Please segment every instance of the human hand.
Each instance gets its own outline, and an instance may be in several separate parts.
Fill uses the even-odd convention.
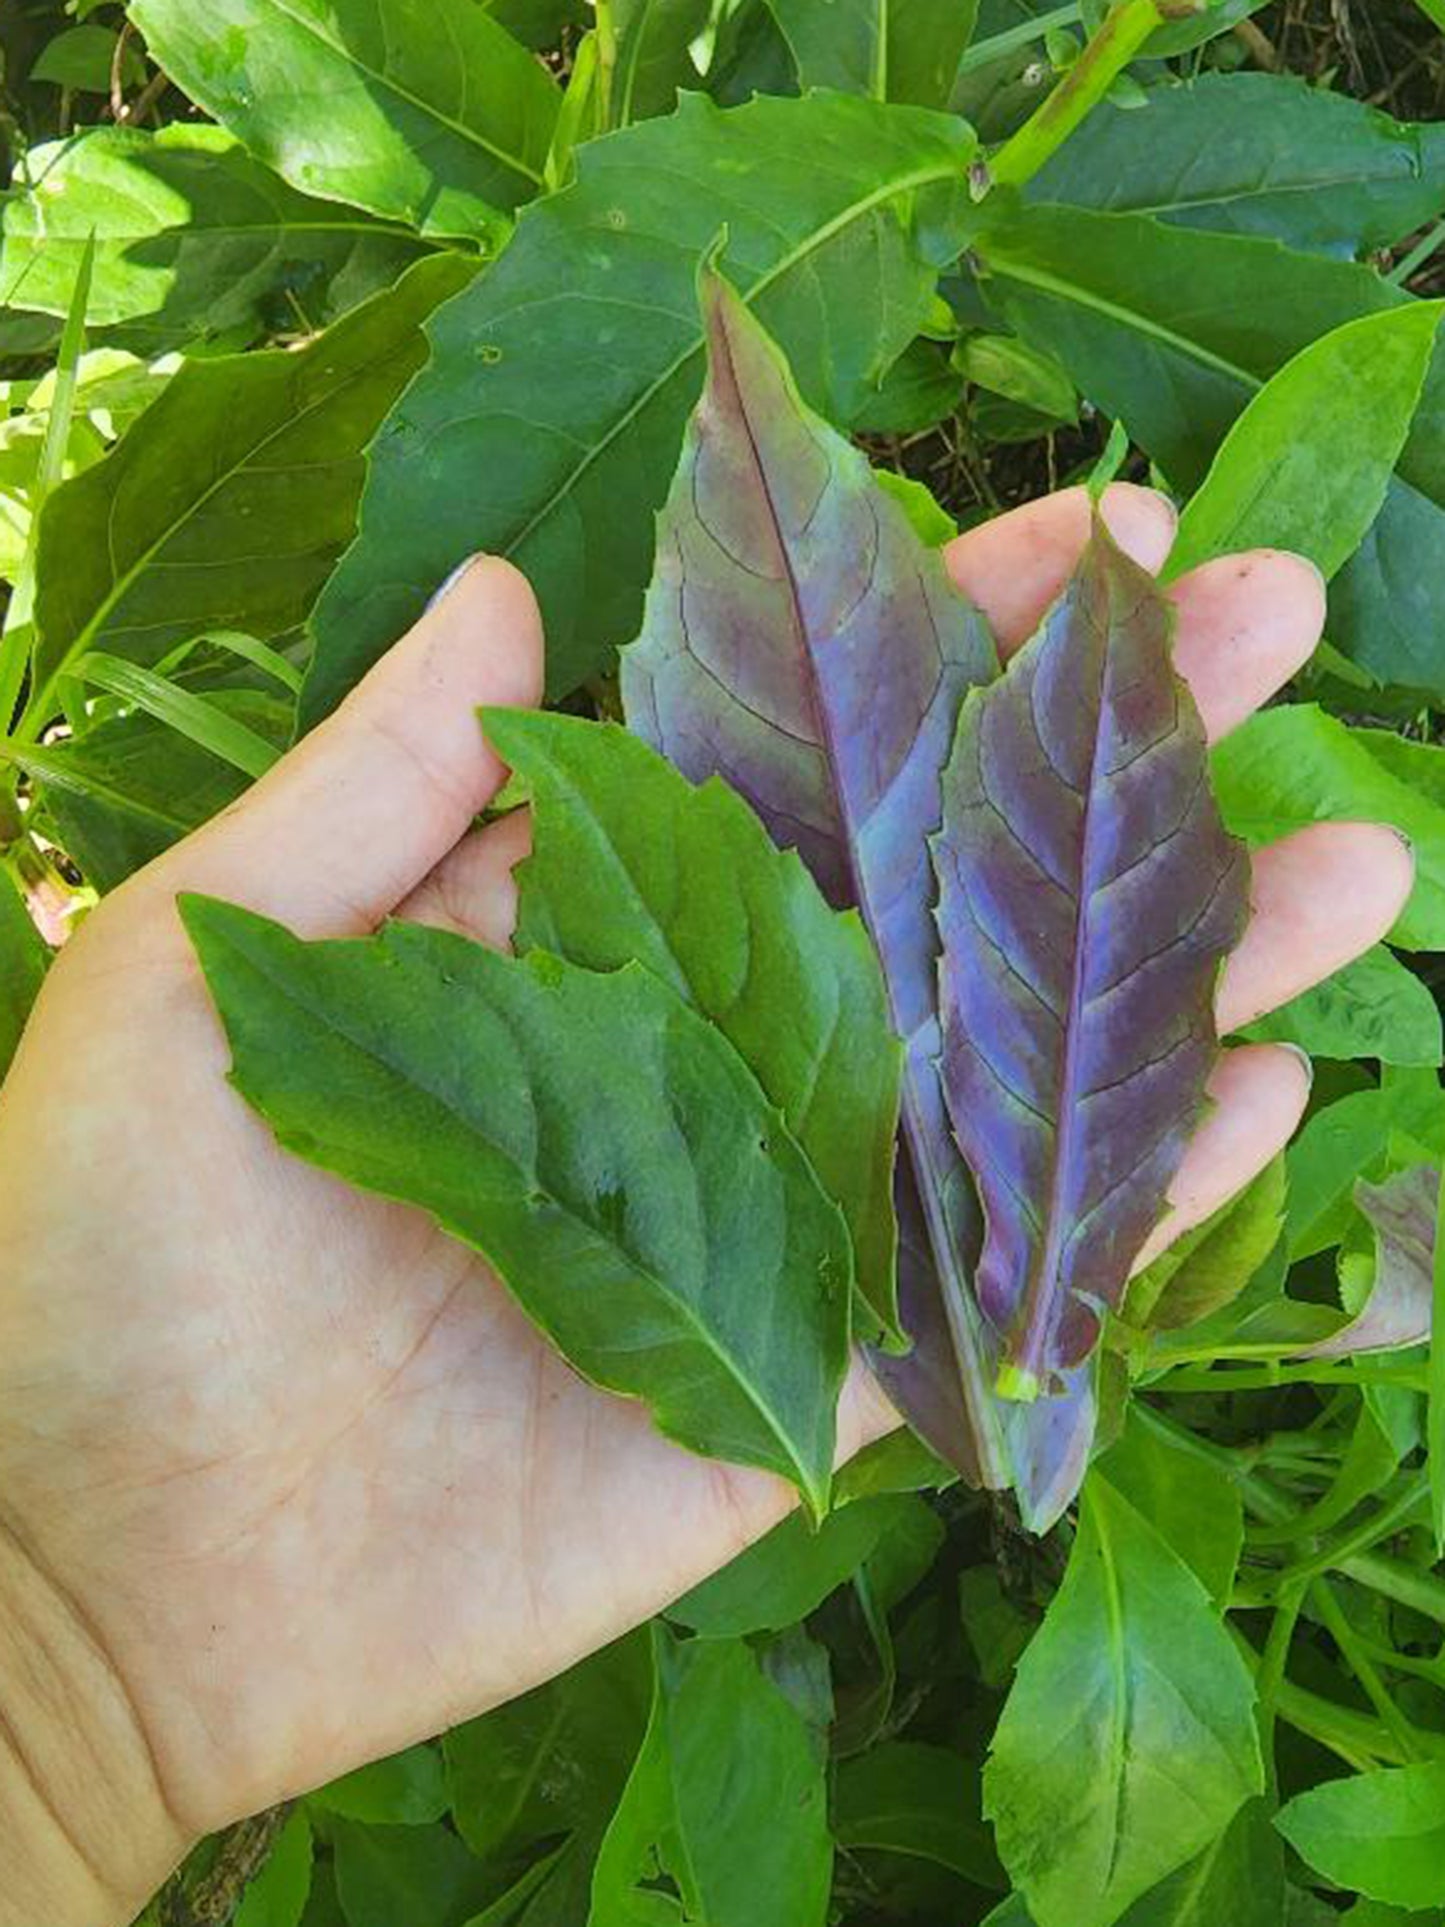
[[[538,700],[542,641],[529,590],[503,563],[474,565],[330,720],[235,806],[107,899],[57,961],[0,1102],[0,1859],[0,1927],[96,1927],[134,1912],[193,1836],[452,1724],[529,1687],[656,1611],[782,1517],[792,1495],[768,1475],[696,1459],[655,1434],[641,1409],[575,1378],[474,1256],[414,1212],[367,1197],[286,1156],[224,1080],[226,1048],[173,904],[183,889],[234,899],[311,937],[362,933],[393,912],[505,943],[526,817],[470,828],[502,776],[475,723],[477,705]],[[1255,920],[1220,984],[1221,1027],[1230,1030],[1321,978],[1386,932],[1410,889],[1410,857],[1389,830],[1322,824],[1255,858]],[[1212,735],[1236,725],[1305,661],[1319,635],[1324,599],[1313,572],[1290,557],[1264,554],[1212,563],[1178,584],[1179,656]],[[1308,1088],[1298,1055],[1264,1045],[1230,1052],[1152,1248],[1208,1213],[1264,1164],[1295,1128]],[[970,532],[949,553],[956,578],[1016,647],[1069,575],[1087,532],[1088,503],[1077,490]],[[1118,487],[1105,500],[1115,537],[1146,567],[1163,563],[1174,519],[1158,496]],[[897,1421],[860,1369],[839,1415],[845,1453]]]

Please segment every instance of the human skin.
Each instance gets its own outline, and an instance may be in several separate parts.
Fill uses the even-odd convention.
[[[105,899],[54,966],[0,1099],[0,1927],[107,1927],[129,1920],[197,1836],[489,1708],[543,1680],[652,1614],[770,1528],[793,1502],[779,1480],[691,1456],[654,1433],[642,1408],[581,1382],[521,1315],[484,1264],[413,1210],[379,1201],[285,1155],[227,1082],[223,1038],[174,908],[180,890],[213,893],[279,919],[309,938],[366,932],[392,913],[506,943],[527,818],[471,827],[504,775],[475,724],[477,706],[539,701],[542,640],[530,589],[506,563],[478,559],[338,711],[238,803]],[[1220,1026],[1227,1032],[1316,982],[1385,934],[1411,888],[1410,855],[1393,832],[1370,825],[1318,825],[1255,856],[1253,922],[1220,981]],[[1215,737],[1237,724],[1305,662],[1321,631],[1323,589],[1308,564],[1262,551],[1213,563],[1176,583],[1179,664]],[[1239,1189],[1290,1136],[1308,1095],[1308,1069],[1288,1048],[1231,1049],[1148,1254]],[[1015,648],[1063,585],[1088,531],[1088,502],[1077,490],[999,519],[951,546],[952,573]],[[1173,540],[1173,512],[1151,492],[1118,486],[1104,504],[1116,537],[1145,567],[1160,567]],[[844,1456],[898,1421],[860,1366],[839,1413]]]

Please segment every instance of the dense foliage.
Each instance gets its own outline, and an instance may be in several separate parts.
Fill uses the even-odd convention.
[[[235,797],[353,686],[466,554],[494,549],[528,572],[547,616],[549,711],[482,716],[536,822],[513,958],[418,927],[323,945],[206,898],[182,906],[231,1041],[237,1085],[296,1153],[427,1211],[480,1250],[571,1362],[691,1448],[790,1479],[799,1513],[656,1621],[528,1696],[203,1847],[145,1918],[269,1927],[966,1927],[1313,1927],[1445,1920],[1445,1360],[1430,1353],[1444,1113],[1439,954],[1445,951],[1445,363],[1434,355],[1445,231],[1445,10],[1435,1],[619,0],[30,0],[0,17],[10,189],[1,206],[0,1068],[65,928],[102,894]],[[1317,1074],[1300,1136],[1241,1196],[1131,1279],[1216,1061],[1211,984],[1245,910],[1244,850],[1318,820],[1391,822],[1413,841],[1418,885],[1389,940],[1246,1032],[1307,1049]],[[1166,602],[1098,529],[1069,591],[1007,671],[937,553],[949,535],[1060,484],[1118,473],[1166,488],[1184,509],[1169,575],[1254,544],[1298,549],[1330,579],[1328,638],[1288,692],[1212,749],[1168,658]],[[835,1407],[856,1339],[913,1424],[832,1476]],[[1053,927],[1033,885],[1088,812],[1095,832]],[[1146,864],[1149,893],[1101,897]]]

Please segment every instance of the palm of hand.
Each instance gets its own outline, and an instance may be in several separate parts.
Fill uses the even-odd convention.
[[[95,1627],[138,1712],[170,1806],[185,1828],[206,1829],[458,1720],[538,1681],[656,1610],[786,1513],[789,1495],[765,1475],[707,1464],[663,1442],[640,1409],[583,1385],[533,1331],[480,1262],[413,1212],[365,1197],[285,1156],[223,1081],[226,1051],[172,906],[180,888],[232,897],[313,935],[365,930],[393,910],[503,942],[510,927],[510,872],[525,825],[467,831],[500,774],[479,743],[471,712],[480,701],[536,701],[540,642],[521,580],[495,565],[475,570],[327,725],[232,811],[111,898],[56,968],[0,1105],[0,1521]],[[1389,834],[1336,825],[1258,859],[1257,917],[1220,994],[1231,1024],[1292,994],[1377,938],[1395,918],[1409,863]],[[1319,592],[1290,558],[1254,558],[1252,591],[1207,569],[1181,587],[1181,661],[1216,732],[1238,720],[1306,656],[1319,633]],[[1215,1090],[1219,1103],[1176,1186],[1175,1230],[1209,1211],[1269,1157],[1297,1121],[1306,1085],[1290,1054],[1265,1047],[1233,1052]],[[1085,504],[1072,496],[1003,519],[955,546],[953,569],[1008,641],[1021,639],[1061,583],[1084,536]],[[1157,499],[1123,490],[1110,511],[1121,541],[1157,566],[1173,531]],[[845,1451],[889,1424],[881,1399],[855,1374],[840,1422]]]

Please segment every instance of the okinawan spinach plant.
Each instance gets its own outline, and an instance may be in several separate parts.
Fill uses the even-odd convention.
[[[482,717],[534,815],[511,959],[420,928],[319,947],[218,903],[185,906],[231,1032],[237,1082],[297,1153],[428,1211],[488,1255],[519,1302],[586,1376],[646,1402],[671,1437],[792,1481],[798,1513],[658,1621],[513,1704],[310,1795],[250,1836],[204,1847],[145,1927],[237,1903],[239,1927],[1110,1927],[1374,1927],[1443,1909],[1445,1353],[1431,1341],[1444,1118],[1438,954],[1445,953],[1445,371],[1435,355],[1445,190],[1437,0],[1320,3],[964,0],[42,0],[0,14],[0,363],[0,1067],[68,918],[226,805],[347,693],[469,552],[507,553],[529,573],[547,618],[549,713]],[[1100,539],[1040,633],[1006,671],[936,550],[956,531],[1100,466],[1165,487],[1184,510],[1164,583],[1257,544],[1301,551],[1329,578],[1327,642],[1283,696],[1206,753],[1169,662],[1162,597]],[[1242,852],[1324,821],[1389,821],[1413,841],[1418,883],[1389,939],[1242,1034],[1302,1046],[1318,1063],[1304,1129],[1244,1193],[1130,1279],[1215,1052],[1211,984],[1238,927]],[[912,1425],[834,1472],[834,1404],[854,1339]]]

